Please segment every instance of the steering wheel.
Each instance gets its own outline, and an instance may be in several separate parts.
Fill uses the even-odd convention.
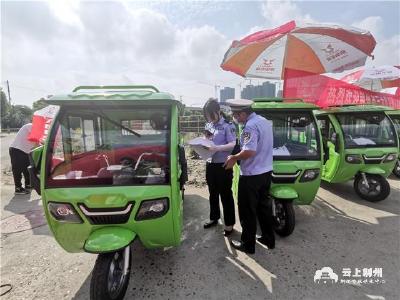
[[[143,152],[139,157],[134,167],[135,170],[137,170],[140,164],[144,162],[142,161],[145,161],[144,157],[147,156],[155,155],[160,156],[164,156],[167,154],[156,152]]]

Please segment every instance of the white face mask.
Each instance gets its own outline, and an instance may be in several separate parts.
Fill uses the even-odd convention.
[[[239,124],[238,120],[237,119],[233,117],[232,119],[233,123],[238,124]]]

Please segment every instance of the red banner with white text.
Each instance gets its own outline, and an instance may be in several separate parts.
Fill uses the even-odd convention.
[[[54,118],[59,110],[59,107],[54,105],[50,105],[46,107],[34,112],[32,120],[32,128],[27,140],[38,143],[43,144],[47,137],[49,130]]]
[[[400,109],[400,97],[398,96],[385,93],[375,92],[326,76],[297,70],[287,69],[285,71],[283,93],[283,98],[300,98],[307,102],[313,103],[323,108],[330,106],[336,106],[353,104],[358,105],[366,104],[383,105],[398,109]]]

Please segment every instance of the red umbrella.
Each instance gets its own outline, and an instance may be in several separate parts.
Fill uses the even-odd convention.
[[[364,65],[368,56],[372,56],[372,52],[376,45],[376,41],[370,32],[354,28],[346,28],[334,25],[312,25],[298,26],[294,20],[277,28],[257,32],[237,41],[233,41],[231,46],[225,54],[221,67],[227,71],[231,71],[244,77],[259,78],[283,79],[285,68],[305,71],[317,74],[332,72],[340,72]]]
[[[351,73],[340,79],[343,81],[360,86],[364,88],[377,91],[385,88],[396,87],[400,86],[400,66],[393,66],[383,65],[385,66],[373,67],[365,67],[357,71]]]

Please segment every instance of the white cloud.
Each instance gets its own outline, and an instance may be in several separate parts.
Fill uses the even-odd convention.
[[[373,53],[374,55],[374,60],[370,59],[368,60],[367,65],[369,66],[392,65],[400,65],[400,35],[396,35],[378,42],[376,47]]]
[[[383,38],[383,34],[384,24],[382,17],[378,16],[370,16],[360,21],[356,22],[353,23],[352,26],[366,30],[370,31],[373,35],[377,41],[382,39]]]
[[[389,38],[385,37],[384,32],[384,21],[381,16],[370,16],[355,22],[351,25],[363,29],[370,31],[375,38],[377,44],[373,52],[374,59],[368,59],[366,65],[369,66],[392,65],[400,65],[400,35],[395,35]]]
[[[289,0],[282,1],[267,1],[262,4],[262,14],[269,24],[273,26],[278,26],[290,21],[295,20],[296,22],[307,23],[311,23],[315,22],[312,17],[308,14],[303,13],[297,4]]]
[[[68,92],[76,85],[99,84],[153,84],[177,97],[181,95],[186,102],[200,104],[209,97],[214,95],[214,84],[235,87],[242,80],[235,74],[223,71],[219,67],[225,52],[232,43],[220,32],[210,25],[202,25],[183,28],[175,25],[165,15],[150,9],[141,8],[138,2],[72,2],[68,1],[54,2],[16,2],[6,1],[2,3],[2,61],[1,70],[3,80],[9,79],[14,101],[29,105],[40,97],[60,92]],[[285,1],[271,1],[260,4],[266,23],[249,29],[249,33],[279,25],[291,20],[306,22],[317,22],[308,14],[303,12],[295,2]],[[399,57],[399,36],[377,42],[373,64],[396,64],[395,60]],[[377,36],[383,36],[383,20],[379,17],[370,17],[354,23],[369,30],[377,30]],[[188,12],[194,19],[199,12],[194,9]]]
[[[77,28],[82,28],[82,23],[77,13],[79,9],[80,3],[78,0],[53,0],[48,3],[51,10],[55,17],[59,19],[61,21],[69,25],[79,27]]]
[[[138,8],[134,9],[122,3],[114,2],[95,3],[91,2],[80,3],[59,2],[55,4],[39,3],[29,3],[28,11],[21,3],[5,4],[2,10],[3,15],[18,17],[19,22],[6,18],[2,34],[3,38],[2,53],[2,76],[10,81],[16,103],[30,104],[42,96],[71,90],[75,85],[90,84],[153,84],[174,94],[181,95],[190,103],[198,103],[214,95],[214,82],[222,83],[235,78],[238,82],[240,79],[221,70],[219,66],[224,54],[230,43],[225,36],[213,27],[207,25],[199,27],[185,28],[178,28],[170,22],[166,16],[149,9]]]

